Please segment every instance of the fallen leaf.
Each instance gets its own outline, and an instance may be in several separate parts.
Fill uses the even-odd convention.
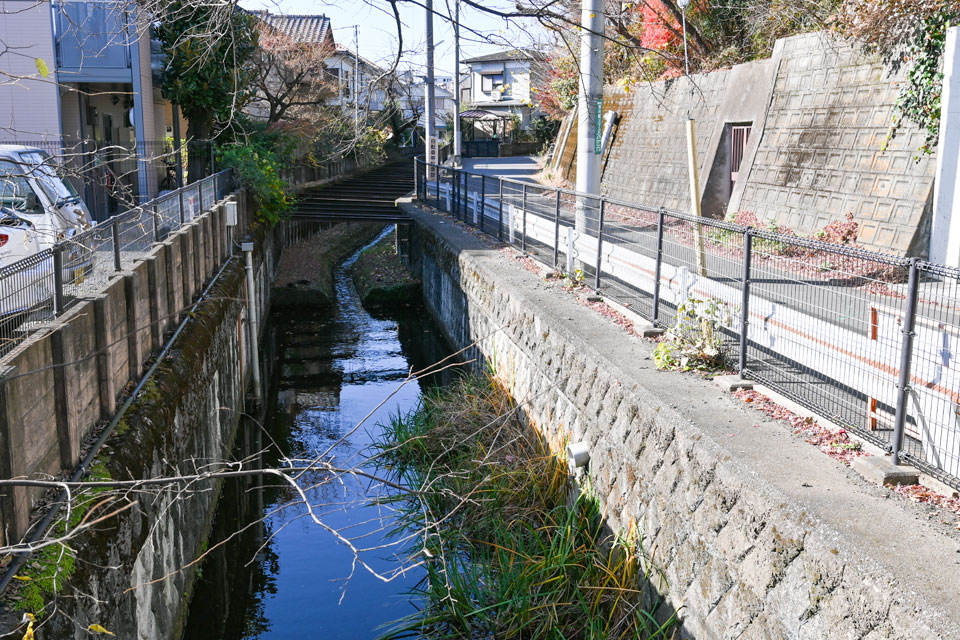
[[[115,636],[114,632],[111,632],[102,626],[98,624],[91,624],[88,628],[89,630],[99,634],[103,634],[111,636]]]

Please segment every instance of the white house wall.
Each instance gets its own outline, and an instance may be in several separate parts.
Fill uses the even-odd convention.
[[[59,141],[61,133],[58,93],[55,77],[55,59],[49,3],[37,3],[32,0],[0,0],[0,9],[6,17],[0,21],[0,38],[9,51],[16,51],[16,56],[10,53],[0,54],[0,71],[18,80],[3,79],[3,88],[0,92],[0,142],[15,142],[46,140]],[[48,78],[43,78],[38,71],[36,60],[42,60],[49,72]],[[9,19],[15,14],[16,20]]]

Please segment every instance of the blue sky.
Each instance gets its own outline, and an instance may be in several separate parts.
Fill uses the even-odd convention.
[[[354,25],[358,25],[359,47],[361,55],[377,63],[388,64],[396,54],[397,42],[396,25],[389,3],[385,0],[240,0],[241,6],[250,9],[266,9],[273,13],[290,14],[325,14],[331,18],[335,41],[354,49]],[[536,37],[543,37],[544,31],[533,21],[509,22],[473,8],[461,5],[461,59],[514,46],[530,46]],[[403,59],[409,64],[422,68],[424,61],[425,11],[420,0],[400,0],[399,4],[403,26]],[[434,30],[436,47],[435,64],[438,75],[453,76],[453,28],[448,20],[435,15]],[[506,0],[484,0],[482,5],[510,11],[513,5]],[[434,0],[434,11],[448,16],[448,0]],[[453,0],[449,0],[449,7],[452,12]]]

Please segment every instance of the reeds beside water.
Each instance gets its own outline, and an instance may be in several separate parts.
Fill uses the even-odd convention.
[[[381,638],[602,639],[671,639],[677,627],[676,614],[652,615],[658,605],[650,582],[658,577],[637,536],[611,533],[606,527],[596,499],[571,485],[564,460],[557,459],[511,398],[491,377],[469,376],[450,386],[425,395],[417,412],[394,419],[378,446],[379,457],[415,492],[383,499],[400,512],[395,535],[408,537],[411,555],[426,558],[426,575],[411,595],[424,606],[422,611],[397,622]]]

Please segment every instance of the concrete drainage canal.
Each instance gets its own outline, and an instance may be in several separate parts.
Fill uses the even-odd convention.
[[[376,637],[378,627],[416,611],[407,593],[422,575],[415,569],[388,582],[383,580],[408,563],[400,557],[407,545],[380,547],[387,543],[391,522],[369,502],[388,488],[365,476],[311,471],[314,477],[300,478],[310,505],[309,510],[287,484],[256,479],[225,484],[206,556],[200,565],[184,638],[190,640],[309,637],[360,638]],[[264,340],[265,360],[270,366],[264,425],[247,420],[238,438],[237,457],[260,457],[265,467],[303,466],[331,449],[328,460],[339,469],[351,468],[377,475],[376,464],[364,462],[383,422],[415,409],[425,388],[448,381],[453,372],[431,375],[397,388],[410,372],[421,370],[450,355],[439,330],[419,305],[391,310],[375,318],[363,308],[350,274],[360,251],[335,270],[336,303],[332,309],[295,311],[275,310],[269,317]],[[371,550],[359,554],[369,569],[356,562],[352,547]]]
[[[264,424],[247,419],[234,456],[268,467],[312,467],[297,477],[302,496],[289,482],[254,479],[226,484],[197,578],[184,636],[186,640],[311,637],[364,638],[669,638],[676,632],[677,618],[650,587],[657,579],[639,540],[630,533],[609,530],[598,499],[572,485],[566,461],[554,454],[547,439],[527,425],[525,404],[515,402],[493,370],[474,361],[458,362],[419,298],[398,307],[396,294],[368,295],[401,266],[383,261],[390,238],[386,231],[335,270],[335,304],[331,310],[273,310],[266,333],[264,361],[272,363]],[[365,300],[391,300],[390,311],[369,314],[353,282],[361,283]],[[411,372],[434,371],[402,386]]]

